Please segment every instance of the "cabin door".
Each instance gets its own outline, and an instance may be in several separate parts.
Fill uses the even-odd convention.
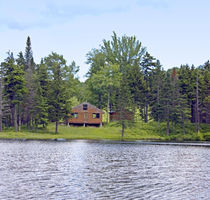
[[[84,121],[87,122],[88,120],[88,113],[86,111],[84,114]]]

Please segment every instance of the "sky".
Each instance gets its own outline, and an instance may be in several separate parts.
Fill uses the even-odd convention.
[[[94,48],[99,48],[103,39],[110,40],[114,30],[120,38],[122,35],[135,36],[153,57],[159,59],[164,69],[168,69],[174,67],[178,67],[182,64],[186,64],[198,66],[210,59],[210,0],[76,0],[0,0],[0,62],[4,61],[8,51],[12,51],[16,55],[21,51],[25,51],[26,42],[27,36],[30,36],[32,45],[33,55],[36,63],[40,63],[41,58],[48,56],[52,52],[62,54],[69,64],[74,60],[80,68],[79,77],[81,81],[86,80],[84,76],[90,67],[85,63],[87,59],[86,54]]]

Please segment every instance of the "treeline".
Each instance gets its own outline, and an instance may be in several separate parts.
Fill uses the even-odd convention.
[[[111,40],[104,40],[99,49],[94,49],[87,54],[87,63],[91,65],[87,76],[86,87],[89,94],[89,101],[99,107],[107,110],[107,113],[111,111],[118,111],[122,128],[122,136],[124,132],[124,129],[128,123],[127,116],[129,111],[139,114],[146,124],[150,120],[154,120],[158,122],[166,122],[166,130],[168,136],[171,133],[177,124],[181,125],[183,134],[185,134],[185,124],[189,122],[195,123],[196,132],[199,132],[199,123],[210,123],[210,81],[210,65],[209,61],[202,65],[196,68],[194,66],[182,65],[179,68],[175,67],[166,71],[162,67],[160,61],[152,56],[135,37],[130,37],[124,36],[120,38],[114,32]]]
[[[52,53],[40,61],[40,64],[35,64],[32,51],[30,37],[28,37],[26,44],[25,55],[21,51],[15,58],[12,52],[8,52],[8,55],[4,62],[1,63],[0,96],[0,130],[1,132],[3,127],[9,127],[14,126],[15,130],[16,131],[20,130],[22,125],[30,129],[37,129],[39,124],[45,128],[49,121],[56,123],[56,134],[58,131],[58,125],[60,120],[66,120],[71,109],[71,96],[75,94],[76,85],[80,82],[75,76],[75,75],[79,69],[73,61],[71,65],[67,65],[67,61],[63,57],[63,56],[56,53]]]
[[[119,122],[122,127],[122,136],[127,125],[131,125],[131,121],[127,119],[128,112],[133,114],[133,121],[141,119],[146,123],[150,120],[166,123],[166,131],[168,135],[178,125],[181,125],[183,134],[185,134],[185,125],[188,123],[195,123],[196,132],[199,132],[199,127],[200,123],[210,123],[210,116],[209,112],[210,108],[210,65],[209,61],[198,67],[184,65],[165,71],[162,66],[159,60],[153,57],[142,45],[135,37],[129,37],[127,36],[119,37],[114,32],[111,40],[104,40],[100,48],[91,50],[87,55],[87,63],[90,67],[87,75],[87,79],[84,83],[80,82],[76,76],[79,68],[73,61],[69,66],[63,56],[56,53],[52,53],[41,60],[40,64],[34,64],[30,38],[28,37],[26,45],[25,53],[20,52],[16,58],[10,51],[4,62],[1,63],[0,100],[0,131],[4,127],[14,126],[16,131],[20,130],[21,126],[25,126],[29,129],[37,129],[39,125],[47,126],[48,122],[56,122],[56,133],[59,121],[65,121],[69,116],[72,106],[80,103],[86,100],[109,113],[112,111],[118,112],[120,118]],[[109,121],[109,116],[107,113],[107,124]]]

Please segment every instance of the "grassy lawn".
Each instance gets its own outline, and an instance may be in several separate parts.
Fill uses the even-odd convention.
[[[82,139],[103,140],[121,140],[121,128],[118,126],[113,125],[111,126],[105,126],[100,128],[92,127],[70,127],[62,125],[59,126],[59,133],[57,134],[54,133],[55,128],[55,124],[50,124],[45,131],[40,129],[37,132],[33,131],[23,130],[20,132],[15,132],[12,130],[7,130],[3,132],[0,133],[0,138],[5,139],[44,139],[42,140],[49,139],[55,139],[59,138],[70,139]],[[126,129],[124,139],[124,140],[157,139],[161,139],[161,136],[152,132],[149,130],[145,131],[145,130],[134,127],[136,128]]]
[[[121,133],[121,127],[120,127],[113,123],[106,126],[100,128],[92,127],[70,127],[62,125],[59,126],[59,133],[57,134],[54,133],[55,128],[55,124],[51,124],[45,129],[39,129],[37,132],[33,131],[29,131],[24,129],[20,132],[15,132],[12,130],[6,130],[0,133],[0,139],[30,139],[45,140],[62,138],[67,139],[80,139],[103,140],[122,140]],[[175,133],[169,136],[165,136],[164,123],[159,128],[155,122],[151,122],[147,124],[141,122],[136,124],[131,128],[126,128],[125,133],[124,140],[151,140],[172,141],[170,140],[176,141],[180,141],[205,140],[209,140],[210,136],[210,132],[206,131],[200,133],[199,135],[192,132],[192,127],[188,127],[186,134],[184,136],[178,132],[178,127]]]

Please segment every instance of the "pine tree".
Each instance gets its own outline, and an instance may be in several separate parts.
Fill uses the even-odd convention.
[[[24,71],[28,71],[26,70],[30,69],[30,71],[34,71],[34,66],[35,66],[33,58],[33,54],[31,44],[31,40],[29,36],[27,38],[25,52],[25,66]]]
[[[156,66],[156,59],[153,57],[147,52],[146,53],[143,57],[141,64],[142,69],[144,76],[145,86],[143,91],[144,95],[143,102],[142,100],[143,106],[143,115],[145,123],[149,122],[148,121],[148,115],[149,103],[152,97],[151,96],[151,92],[152,88],[151,87],[153,76],[153,72]]]
[[[15,128],[15,131],[18,131],[17,116],[17,105],[19,105],[23,98],[23,96],[26,91],[25,84],[24,73],[21,67],[16,64],[12,53],[10,53],[9,52],[8,57],[2,65],[3,65],[5,73],[4,76],[4,91],[6,95],[6,97],[9,103],[12,113],[13,124]]]
[[[22,52],[19,52],[18,56],[17,54],[17,58],[16,61],[19,66],[21,66],[23,71],[26,71],[25,68],[26,65],[24,57]]]
[[[35,64],[33,59],[33,55],[31,45],[31,41],[29,36],[27,39],[25,53],[25,65],[24,69],[25,71],[26,87],[28,92],[27,93],[25,96],[24,101],[24,123],[26,123],[28,128],[30,128],[32,125],[32,119],[33,121],[32,113],[33,109],[34,111],[35,103],[35,90],[36,86],[35,81]]]
[[[24,110],[23,105],[23,101],[21,101],[18,105],[17,111],[18,117],[18,128],[20,132],[21,129],[21,125],[24,112],[23,112]],[[19,67],[23,70],[24,70],[25,66],[25,60],[22,52],[19,52],[19,54],[17,56],[16,62]],[[24,75],[25,77],[25,73],[24,71]],[[27,89],[26,92],[27,94]],[[24,95],[26,95],[25,93]]]
[[[33,112],[33,117],[35,122],[36,130],[39,124],[43,126],[45,128],[48,123],[48,98],[49,98],[48,94],[49,80],[48,76],[47,67],[42,60],[40,65],[37,66],[37,72],[36,83],[37,87],[36,89],[35,104]]]
[[[208,60],[207,62],[197,68],[196,79],[196,89],[199,95],[197,95],[196,97],[198,96],[199,108],[199,116],[198,116],[200,123],[203,123],[210,122],[210,111],[209,113],[210,107],[210,97],[209,99],[210,93],[210,64]],[[197,80],[198,78],[198,82]],[[198,84],[198,88],[197,86]]]
[[[199,100],[199,82],[198,73],[197,71],[196,78],[196,101],[195,114],[195,118],[196,132],[199,133],[200,127],[200,115]]]
[[[121,126],[121,136],[123,141],[125,129],[126,128],[130,126],[131,126],[134,119],[132,120],[128,120],[128,116],[127,116],[129,111],[134,113],[134,109],[135,105],[133,101],[133,97],[131,92],[130,91],[130,87],[129,87],[127,78],[124,73],[123,75],[122,73],[122,77],[120,81],[120,86],[118,90],[116,98],[117,100],[115,107],[119,115],[119,120],[118,122]]]
[[[201,115],[202,113],[201,119],[202,117],[202,122],[206,123],[210,123],[210,62],[208,61],[203,65],[202,70],[202,77],[201,92],[202,99],[201,101],[202,105]]]
[[[153,75],[151,81],[151,98],[150,103],[151,111],[151,115],[154,120],[158,122],[158,126],[160,126],[160,122],[163,121],[164,110],[162,109],[161,104],[161,97],[164,81],[165,72],[161,69],[161,65],[159,60],[158,59],[156,63],[156,67],[153,71]]]
[[[48,114],[49,118],[51,121],[56,123],[55,133],[59,132],[58,131],[58,127],[59,123],[60,120],[65,118],[65,117],[69,112],[67,105],[68,97],[68,92],[65,90],[69,89],[65,87],[66,85],[65,83],[66,77],[69,71],[69,66],[66,65],[66,61],[63,57],[63,56],[57,54],[57,53],[53,53],[44,59],[44,63],[47,65],[50,77],[49,78],[49,97],[48,101],[49,105]]]
[[[166,134],[169,135],[170,133],[170,128],[171,116],[172,94],[172,87],[171,76],[169,72],[167,72],[163,80],[163,84],[161,92],[160,105],[160,109],[161,109],[163,114],[162,119],[162,121],[166,121]]]

